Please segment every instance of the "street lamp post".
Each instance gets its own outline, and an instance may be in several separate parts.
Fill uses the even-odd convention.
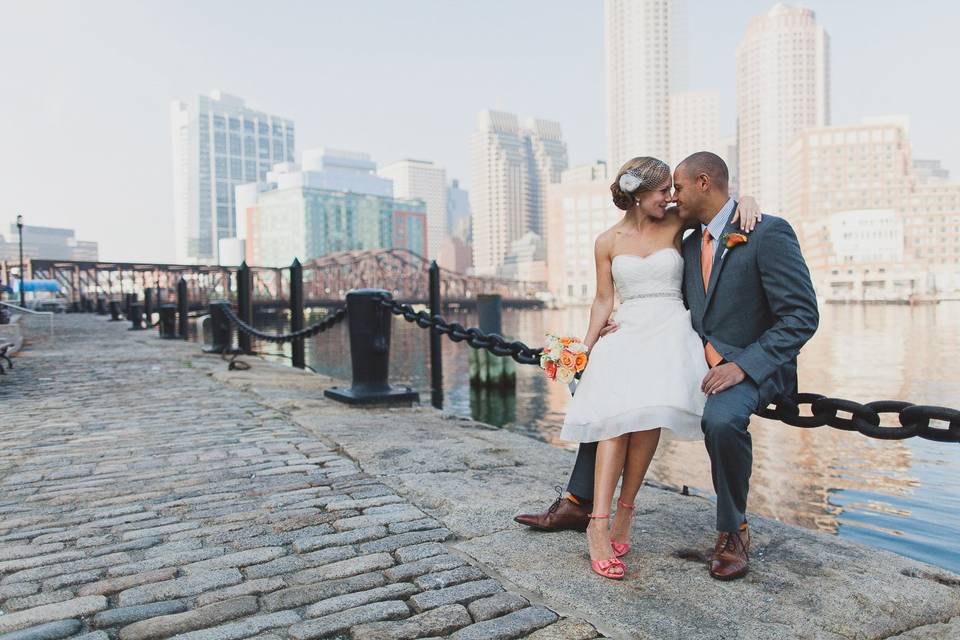
[[[25,308],[24,273],[23,248],[23,215],[18,215],[16,220],[19,236],[19,269],[20,281],[19,285],[20,301],[20,306]]]

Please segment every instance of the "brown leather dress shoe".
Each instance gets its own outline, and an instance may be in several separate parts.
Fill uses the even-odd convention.
[[[737,579],[745,575],[749,569],[749,554],[750,536],[749,529],[745,527],[740,532],[719,532],[716,544],[709,568],[710,574],[713,578],[724,581]]]
[[[582,532],[586,530],[589,520],[590,507],[577,504],[566,498],[560,489],[558,497],[550,507],[544,512],[536,514],[520,514],[514,517],[514,522],[542,531],[550,531],[573,530]]]

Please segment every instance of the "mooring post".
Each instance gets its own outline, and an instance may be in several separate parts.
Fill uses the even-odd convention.
[[[244,260],[237,271],[237,291],[238,315],[241,320],[249,325],[253,326],[252,299],[252,272]],[[252,341],[250,336],[241,330],[238,334],[238,346],[241,351],[246,354],[252,353]]]
[[[177,285],[177,303],[176,307],[179,318],[179,323],[178,328],[180,337],[185,340],[189,340],[189,303],[187,282],[182,276]]]
[[[295,332],[304,328],[303,270],[301,262],[295,257],[290,269],[290,290],[289,303],[291,332]],[[292,354],[291,353],[293,367],[305,369],[305,342],[303,338],[293,339],[291,346]]]
[[[431,327],[429,332],[430,348],[431,390],[431,405],[441,410],[443,406],[443,379],[442,364],[441,341],[442,335],[436,327]],[[440,270],[436,261],[431,261],[428,280],[430,315],[435,316],[441,315],[440,276]]]
[[[176,305],[171,303],[161,305],[159,311],[159,325],[160,337],[164,339],[174,339],[178,337],[176,333],[176,314],[177,310]]]
[[[137,302],[133,302],[130,306],[128,317],[131,323],[130,330],[140,330],[144,329],[143,322],[143,308],[141,303]]]
[[[510,387],[515,383],[515,367],[512,359],[505,356],[497,356],[485,350],[472,350],[469,357],[470,380],[473,385]],[[478,294],[477,299],[478,323],[480,331],[487,335],[494,334],[502,336],[502,297],[498,294]]]
[[[352,405],[410,405],[419,401],[419,394],[409,387],[399,388],[388,384],[390,336],[392,315],[390,310],[381,304],[381,299],[390,299],[388,291],[373,289],[360,289],[348,292],[346,297],[347,319],[349,326],[352,373],[352,386],[346,389],[334,388],[325,390],[324,395],[332,399]]]
[[[232,349],[232,326],[223,308],[223,305],[229,305],[229,301],[217,301],[209,303],[209,311],[211,326],[211,344],[204,346],[202,350],[207,353],[229,353]]]
[[[147,287],[143,289],[144,301],[144,314],[146,323],[148,327],[152,325],[152,318],[154,311],[154,288]]]
[[[118,300],[111,300],[109,303],[110,321],[121,321],[121,302]]]
[[[98,315],[107,315],[107,303],[104,297],[97,297],[96,302],[96,311]]]

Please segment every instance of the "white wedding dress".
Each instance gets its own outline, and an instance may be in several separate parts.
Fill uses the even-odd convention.
[[[561,434],[561,439],[574,442],[593,442],[612,438],[622,434],[663,427],[662,436],[688,440],[702,439],[701,422],[706,397],[699,387],[707,371],[703,343],[691,325],[690,315],[683,303],[681,289],[684,258],[673,248],[665,248],[645,257],[623,254],[613,257],[612,276],[621,301],[615,319],[619,326],[618,330],[600,339],[592,349],[588,363],[570,403]]]

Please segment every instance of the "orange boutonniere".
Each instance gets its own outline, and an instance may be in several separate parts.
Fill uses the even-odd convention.
[[[726,233],[721,237],[721,241],[727,249],[731,249],[736,246],[748,242],[748,236],[741,233]]]

